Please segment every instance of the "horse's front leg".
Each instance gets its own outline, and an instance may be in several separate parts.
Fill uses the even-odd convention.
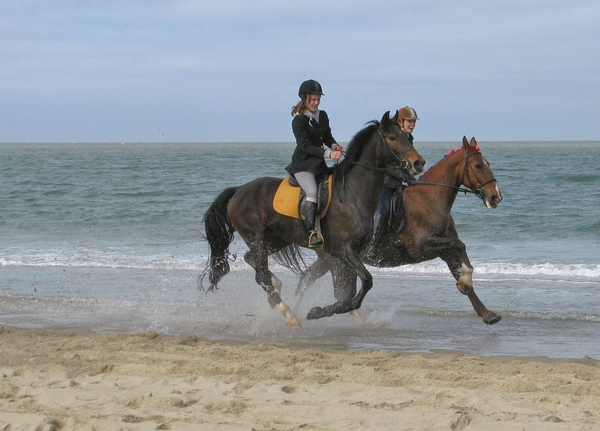
[[[278,278],[274,276],[268,268],[268,253],[263,250],[250,250],[244,257],[247,263],[255,269],[255,280],[265,291],[268,297],[268,301],[272,308],[278,307],[282,315],[286,318],[287,326],[291,328],[300,328],[301,324],[295,316],[288,305],[282,300],[279,293],[281,289],[281,283]]]
[[[473,268],[466,252],[466,246],[457,238],[435,238],[429,241],[434,244],[439,253],[439,257],[443,259],[447,264],[452,274],[457,281],[456,285],[459,291],[469,298],[476,313],[482,318],[484,323],[492,325],[500,321],[502,317],[489,309],[482,303],[474,291],[472,278]]]
[[[356,253],[349,251],[341,257],[337,256],[340,262],[331,268],[334,286],[334,295],[338,301],[331,305],[324,307],[313,307],[307,316],[307,319],[316,319],[354,311],[360,308],[367,293],[372,288],[373,282],[372,276],[364,266]],[[358,275],[362,282],[360,291],[356,295],[356,279]],[[363,316],[358,315],[358,319]]]
[[[321,249],[317,249],[317,253],[318,259],[305,271],[301,274],[294,294],[294,298],[292,304],[292,309],[297,310],[301,302],[307,288],[313,285],[316,281],[327,273],[330,269],[331,262],[327,254]]]

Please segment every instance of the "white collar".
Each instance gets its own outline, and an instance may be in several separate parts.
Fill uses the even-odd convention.
[[[309,117],[309,119],[312,119],[316,121],[317,122],[319,122],[319,118],[320,110],[317,110],[314,114],[309,111],[310,110],[305,110],[303,115]]]

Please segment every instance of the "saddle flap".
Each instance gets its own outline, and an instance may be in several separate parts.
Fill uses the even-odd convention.
[[[301,218],[301,213],[300,209],[305,197],[304,191],[297,185],[291,184],[296,181],[291,176],[282,180],[275,194],[273,201],[273,209],[280,214],[296,218]],[[332,174],[326,177],[324,181],[319,183],[318,190],[318,208],[319,218],[323,218],[327,213],[331,200],[332,194],[333,176]]]

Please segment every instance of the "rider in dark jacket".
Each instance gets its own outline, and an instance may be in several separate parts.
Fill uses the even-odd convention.
[[[321,86],[317,81],[309,80],[301,84],[298,95],[302,99],[292,109],[292,130],[296,139],[297,145],[292,157],[292,162],[286,168],[287,172],[293,175],[306,194],[306,202],[303,209],[303,214],[307,228],[310,234],[308,246],[312,248],[323,247],[324,243],[321,233],[315,230],[315,225],[317,206],[317,179],[328,170],[324,159],[339,160],[343,152],[343,147],[336,142],[332,135],[327,113],[318,109],[320,99],[323,94]]]
[[[378,248],[379,242],[389,226],[392,196],[395,196],[399,203],[399,210],[401,210],[401,194],[405,184],[415,179],[404,171],[396,171],[385,174],[384,185],[379,205],[374,217],[374,233],[368,254],[368,258],[375,259],[378,253]],[[416,125],[416,121],[419,119],[415,110],[409,106],[405,106],[398,111],[398,122],[401,129],[409,135],[408,137],[412,145],[414,139],[412,132]]]

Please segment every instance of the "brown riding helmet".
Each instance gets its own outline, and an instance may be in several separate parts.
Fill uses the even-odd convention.
[[[405,106],[398,111],[398,118],[402,120],[417,120],[419,119],[416,111],[412,108],[408,106]]]

